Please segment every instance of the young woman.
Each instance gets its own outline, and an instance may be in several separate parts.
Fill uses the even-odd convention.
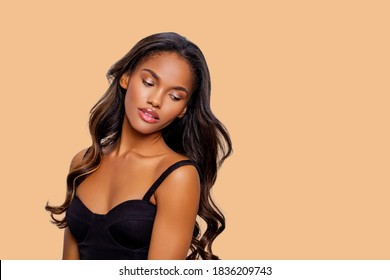
[[[108,71],[107,76],[111,83],[105,94],[91,110],[89,124],[93,144],[73,157],[67,179],[67,192],[65,202],[58,207],[45,205],[58,228],[65,228],[63,254],[63,259],[219,259],[212,251],[212,243],[225,227],[225,219],[210,197],[210,190],[215,182],[218,168],[232,152],[231,140],[227,131],[210,110],[210,75],[204,56],[196,45],[176,33],[161,33],[145,37]],[[206,228],[203,236],[196,220],[197,215],[204,220]],[[53,216],[66,212],[62,220]]]

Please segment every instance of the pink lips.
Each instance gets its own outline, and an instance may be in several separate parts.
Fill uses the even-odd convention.
[[[142,108],[138,110],[138,112],[141,118],[142,119],[146,122],[150,123],[154,123],[158,122],[159,118],[158,114],[153,110],[149,108]]]

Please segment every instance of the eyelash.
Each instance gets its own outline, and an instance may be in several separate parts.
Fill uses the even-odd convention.
[[[152,83],[146,82],[148,81],[143,80],[143,84],[147,87],[151,87],[155,85]],[[170,95],[170,96],[173,101],[178,101],[182,99],[174,95]]]
[[[143,80],[143,84],[148,87],[151,87],[155,85],[152,83],[146,82],[148,81]]]
[[[182,99],[173,95],[170,95],[170,96],[173,101],[178,101]]]

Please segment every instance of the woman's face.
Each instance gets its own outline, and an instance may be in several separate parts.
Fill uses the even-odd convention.
[[[127,90],[125,98],[125,114],[131,126],[136,130],[144,134],[149,134],[160,130],[167,126],[178,117],[183,117],[187,108],[187,103],[190,97],[192,90],[193,80],[190,67],[186,60],[174,53],[163,53],[153,55],[140,63],[131,74],[130,76],[124,75],[120,81],[120,85]]]

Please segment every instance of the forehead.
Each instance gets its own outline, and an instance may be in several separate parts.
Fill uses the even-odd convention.
[[[193,80],[191,68],[189,64],[186,60],[175,53],[158,53],[150,56],[145,59],[137,66],[136,71],[143,71],[143,69],[147,69],[151,70],[157,74],[162,82],[176,86],[180,85],[190,89],[193,83]]]

